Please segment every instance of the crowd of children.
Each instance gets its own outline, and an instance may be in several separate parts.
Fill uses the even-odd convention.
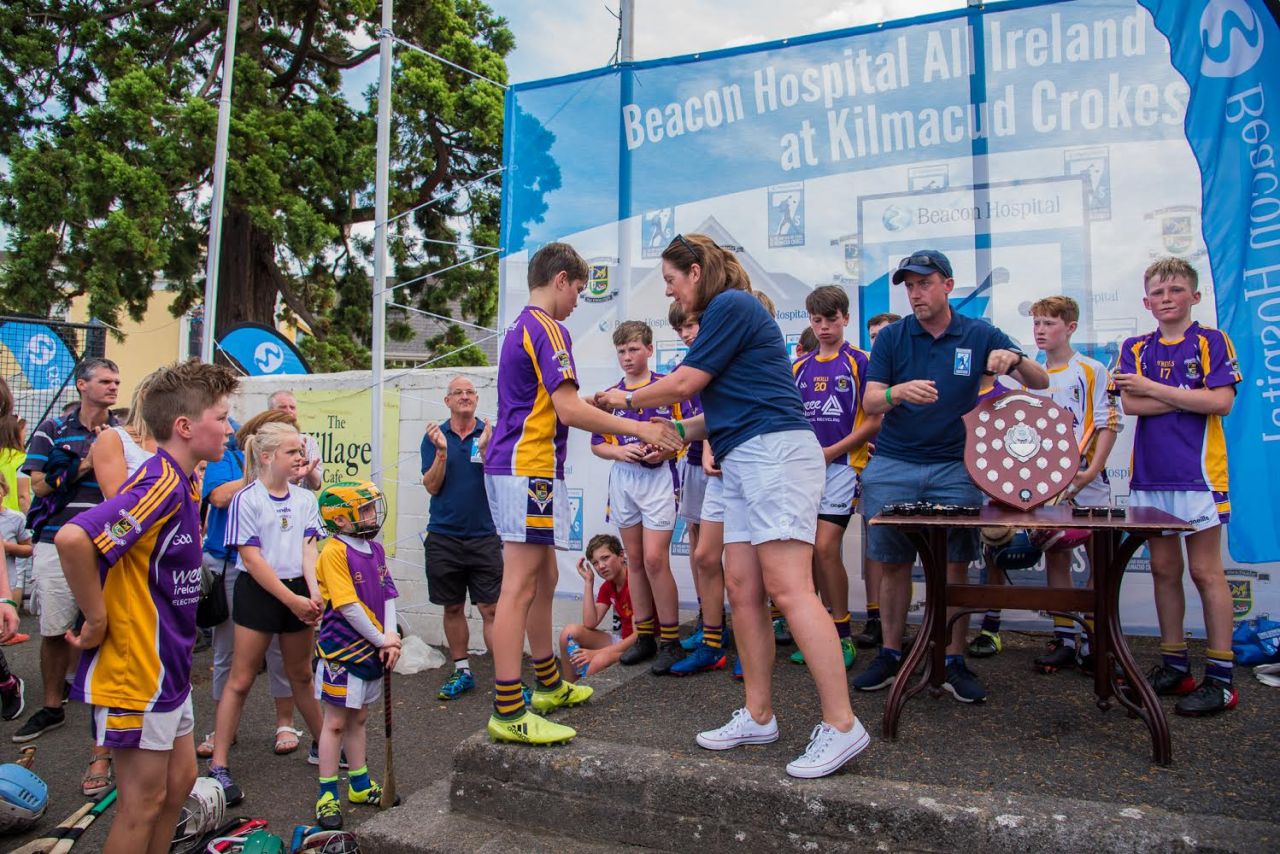
[[[589,700],[592,688],[570,680],[649,660],[652,673],[686,676],[726,667],[730,605],[744,702],[724,725],[695,734],[698,746],[718,750],[776,741],[781,735],[770,701],[775,641],[789,633],[813,679],[823,715],[787,772],[799,778],[829,775],[866,748],[870,737],[852,710],[848,677],[859,646],[883,649],[852,687],[871,691],[891,683],[902,638],[885,633],[878,609],[888,584],[875,561],[864,562],[868,621],[855,639],[841,541],[858,507],[866,468],[891,426],[880,414],[902,405],[929,406],[939,394],[926,382],[880,383],[889,339],[921,332],[912,319],[883,314],[867,321],[872,354],[848,344],[849,297],[838,287],[817,287],[806,299],[812,337],[793,361],[770,310],[732,253],[702,235],[677,235],[661,256],[673,327],[690,348],[681,365],[667,376],[651,371],[652,331],[642,322],[619,324],[613,339],[624,378],[590,398],[580,389],[566,320],[587,280],[587,264],[568,244],[547,244],[529,264],[530,303],[506,335],[499,363],[497,419],[482,454],[489,510],[503,545],[503,578],[492,629],[496,697],[487,732],[498,741],[561,744],[576,733],[544,715]],[[64,638],[81,656],[71,696],[92,706],[95,742],[112,753],[120,805],[105,850],[163,852],[197,771],[190,673],[203,564],[198,466],[222,462],[229,437],[228,399],[239,383],[226,368],[190,362],[159,369],[140,385],[129,420],[96,452],[105,501],[68,518],[53,537],[62,571],[82,619]],[[399,656],[394,587],[378,537],[386,505],[372,483],[338,483],[316,495],[295,482],[308,463],[301,434],[289,418],[258,419],[243,443],[243,472],[222,494],[222,564],[237,568],[230,605],[235,650],[216,714],[210,771],[232,803],[242,795],[227,765],[244,701],[274,640],[279,644],[283,675],[312,738],[311,758],[319,767],[318,824],[331,829],[343,825],[337,769],[350,766],[347,802],[378,805],[383,794],[366,763],[366,714]],[[1229,508],[1222,424],[1241,378],[1230,339],[1190,318],[1200,296],[1195,269],[1182,260],[1165,258],[1147,268],[1143,300],[1158,328],[1123,342],[1115,372],[1072,348],[1080,308],[1068,297],[1043,298],[1029,308],[1046,369],[1024,370],[1022,353],[1007,346],[987,362],[993,373],[1012,373],[1072,413],[1082,464],[1062,498],[1090,505],[1111,501],[1105,465],[1125,414],[1136,417],[1130,506],[1155,506],[1192,523],[1185,550],[1203,606],[1209,641],[1203,680],[1193,678],[1183,633],[1183,536],[1155,537],[1149,543],[1163,658],[1148,676],[1159,695],[1179,695],[1178,713],[1203,716],[1233,708],[1230,600],[1219,551]],[[557,579],[555,551],[569,546],[564,457],[570,427],[591,432],[593,453],[612,462],[606,518],[620,533],[593,536],[576,568],[582,582],[582,620],[553,635],[551,602]],[[18,485],[0,476],[0,540],[8,572],[0,577],[0,644],[17,632],[17,561],[32,551]],[[690,525],[691,561],[700,601],[699,629],[682,645],[677,637],[678,601],[668,555],[676,518]],[[1064,619],[1035,666],[1045,672],[1090,665],[1087,641]],[[944,256],[930,251],[902,261],[914,294],[951,269]],[[23,685],[0,658],[0,717],[22,713]],[[975,657],[1000,652],[998,614],[992,612],[969,649]],[[0,446],[21,442],[8,388],[0,389]],[[1070,554],[1048,551],[1047,583],[1071,586]],[[535,684],[526,694],[520,666],[527,636]],[[987,570],[1000,574],[998,550],[987,548]],[[1012,387],[1006,379],[981,392],[996,395]]]
[[[686,447],[598,432],[592,439],[595,455],[612,460],[607,517],[623,537],[595,536],[577,568],[583,583],[583,620],[561,632],[561,659],[580,676],[657,657],[653,672],[684,676],[726,666],[726,599],[732,607],[736,646],[735,677],[746,675],[746,703],[724,727],[699,734],[697,743],[715,749],[774,740],[778,729],[769,711],[767,672],[775,639],[796,639],[793,662],[810,664],[825,713],[806,752],[788,771],[800,777],[829,773],[862,749],[865,733],[848,708],[847,683],[830,679],[829,662],[852,667],[858,647],[883,647],[870,668],[851,682],[855,689],[876,690],[892,684],[902,639],[886,639],[880,616],[883,571],[877,560],[864,560],[867,622],[854,638],[841,543],[858,504],[863,470],[874,451],[884,411],[906,403],[923,408],[938,399],[931,383],[873,384],[888,404],[867,408],[870,354],[847,343],[848,296],[840,287],[819,286],[806,299],[810,322],[791,364],[790,392],[769,386],[769,368],[785,346],[775,323],[756,330],[748,305],[731,294],[755,295],[732,255],[701,235],[679,235],[662,255],[672,326],[690,348],[683,364],[666,377],[649,370],[653,333],[643,322],[622,322],[613,337],[624,379],[594,396],[598,407],[633,424],[670,424]],[[1229,596],[1218,548],[1229,510],[1221,426],[1240,378],[1230,342],[1223,333],[1193,323],[1190,308],[1200,299],[1195,269],[1180,259],[1163,259],[1144,272],[1144,303],[1159,324],[1156,332],[1124,341],[1115,371],[1071,347],[1080,307],[1065,295],[1040,300],[1029,308],[1043,368],[1035,366],[1009,340],[991,360],[981,396],[1022,388],[1049,397],[1072,414],[1082,464],[1061,498],[1087,506],[1111,503],[1106,465],[1125,413],[1137,416],[1132,506],[1155,506],[1192,521],[1197,531],[1186,537],[1192,577],[1204,602],[1209,648],[1204,681],[1191,678],[1182,631],[1182,537],[1154,537],[1151,550],[1162,636],[1162,661],[1148,676],[1159,694],[1181,694],[1176,712],[1199,716],[1232,708]],[[557,243],[538,253],[530,264],[530,291],[535,308],[562,287],[558,310],[543,327],[560,344],[553,374],[529,370],[536,348],[506,347],[499,375],[550,376],[550,383],[523,396],[549,395],[575,379],[564,320],[585,280],[573,249]],[[699,600],[699,624],[679,649],[674,643],[668,546],[671,520],[678,515],[690,525],[690,560]],[[571,728],[509,727],[523,716],[512,673],[500,683],[489,733],[501,740],[551,744],[573,737]],[[1056,617],[1053,639],[1034,665],[1043,673],[1092,664],[1088,643],[1089,615],[1079,615],[1087,631],[1079,633],[1074,620]],[[498,416],[523,437],[539,434],[563,455],[563,426],[531,432],[500,390]],[[1000,652],[999,612],[989,612],[967,651],[978,659]],[[1070,549],[1045,550],[1047,584],[1072,585]],[[915,280],[936,277],[947,294],[952,287],[949,260],[930,250]],[[980,703],[987,693],[962,664],[965,684],[952,687],[957,700]],[[866,322],[873,348],[882,329],[915,320],[884,313]],[[988,546],[983,555],[992,580],[1003,576],[1002,551]],[[735,391],[717,380],[749,364],[752,378]],[[634,634],[599,631],[610,606]],[[816,469],[804,440],[791,434],[816,437],[822,458]],[[808,499],[782,500],[797,486],[816,502],[812,515],[804,511]],[[532,528],[502,538],[521,543]],[[918,258],[904,259],[904,274],[914,270]],[[605,581],[597,596],[592,569]],[[508,630],[524,629],[517,614]]]

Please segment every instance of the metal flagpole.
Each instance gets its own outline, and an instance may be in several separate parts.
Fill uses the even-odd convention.
[[[239,0],[230,0],[229,5],[224,50],[221,91],[216,136],[210,224],[206,266],[206,282],[204,298],[204,323],[201,350],[202,360],[207,363],[213,362],[218,276],[223,215],[226,165],[238,15]]]
[[[393,0],[382,0],[382,18],[379,32],[380,46],[379,84],[376,143],[374,262],[374,277],[372,315],[372,350],[371,479],[379,483],[382,470],[383,381],[385,364],[385,318],[387,293],[387,264],[389,172],[391,119],[391,83],[393,40],[392,28]]]
[[[619,293],[617,315],[617,320],[624,321],[630,318],[630,307],[632,279],[632,254],[636,239],[635,223],[631,215],[631,161],[624,130],[619,123],[619,179],[618,224],[617,228],[618,250],[617,288]],[[634,0],[620,0],[620,49],[619,53],[620,69],[621,103],[625,106],[631,102],[634,82],[631,64],[634,60]]]

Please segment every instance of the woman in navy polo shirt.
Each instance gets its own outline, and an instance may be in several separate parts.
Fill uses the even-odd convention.
[[[666,291],[690,316],[700,316],[700,333],[680,366],[669,376],[636,391],[609,390],[595,396],[601,407],[638,409],[671,404],[700,394],[706,414],[681,423],[689,440],[708,438],[723,471],[726,586],[735,616],[736,641],[743,667],[746,702],[723,727],[698,734],[698,745],[715,750],[776,741],[779,733],[771,704],[771,680],[775,649],[766,595],[782,610],[815,681],[824,716],[803,755],[787,765],[788,775],[815,778],[832,773],[867,746],[870,737],[851,709],[840,646],[834,627],[813,588],[811,570],[814,538],[825,467],[821,449],[803,413],[780,329],[752,292],[748,276],[734,255],[703,235],[678,235],[662,254]]]

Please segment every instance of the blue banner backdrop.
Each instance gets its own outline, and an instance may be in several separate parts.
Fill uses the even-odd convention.
[[[1034,352],[1029,305],[1046,295],[1069,294],[1082,306],[1076,349],[1114,365],[1120,342],[1155,326],[1143,303],[1142,271],[1157,257],[1176,255],[1198,266],[1204,298],[1195,315],[1205,325],[1221,324],[1236,342],[1245,379],[1227,425],[1233,510],[1227,563],[1238,617],[1280,606],[1273,578],[1280,556],[1273,471],[1280,467],[1280,186],[1272,148],[1279,115],[1280,35],[1262,0],[1017,0],[937,15],[726,50],[614,67],[514,86],[507,92],[500,318],[508,324],[525,302],[527,258],[552,239],[572,242],[592,264],[589,290],[568,322],[585,392],[619,379],[610,334],[622,319],[644,319],[654,328],[656,368],[677,366],[685,348],[670,328],[658,254],[676,232],[704,232],[737,251],[755,287],[771,296],[789,343],[808,325],[803,298],[818,284],[840,284],[851,297],[850,340],[866,346],[865,321],[871,314],[908,308],[887,277],[899,258],[925,246],[947,251],[956,270],[955,310],[992,321]],[[576,434],[570,444],[569,486],[582,489],[584,536],[603,530],[607,468]],[[1156,625],[1145,558],[1139,557],[1125,586],[1126,626],[1141,629]],[[1107,469],[1116,503],[1127,502],[1131,430],[1121,435]],[[852,526],[845,552],[852,572],[860,550],[858,526]],[[692,586],[679,556],[674,559],[683,599],[692,600]],[[672,554],[687,554],[687,537],[680,531]],[[853,606],[862,602],[862,585],[854,583]]]

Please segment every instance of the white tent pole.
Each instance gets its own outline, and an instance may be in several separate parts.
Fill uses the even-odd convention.
[[[239,0],[230,0],[227,20],[216,136],[210,224],[206,264],[206,281],[204,299],[204,322],[200,356],[204,362],[210,363],[214,360],[215,326],[217,302],[217,290],[224,203],[225,179],[237,28]]]
[[[637,237],[634,219],[630,216],[631,198],[631,160],[623,131],[620,125],[619,130],[619,201],[617,234],[618,244],[618,264],[616,284],[619,295],[618,299],[617,320],[624,321],[630,319],[630,310],[632,279],[632,256]],[[634,0],[620,0],[620,44],[619,59],[621,66],[621,99],[624,106],[631,101],[633,82],[632,72],[630,65],[634,60],[634,23],[635,7]]]
[[[383,402],[383,382],[385,363],[385,318],[387,293],[389,168],[391,120],[391,84],[393,37],[392,32],[393,0],[382,0],[381,10],[379,84],[377,112],[375,192],[374,273],[372,312],[372,350],[371,479],[379,483],[382,474]]]

